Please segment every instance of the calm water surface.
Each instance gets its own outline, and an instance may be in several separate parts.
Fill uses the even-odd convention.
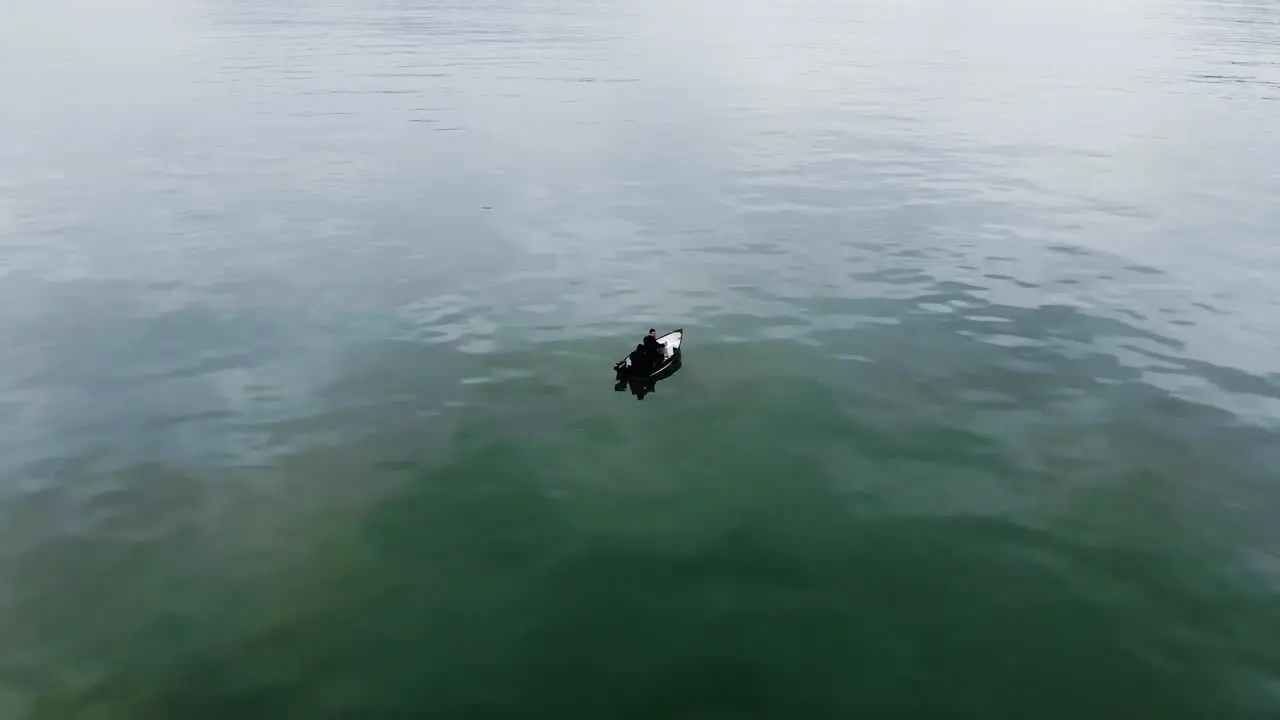
[[[9,0],[0,18],[0,718],[823,718],[848,717],[1275,718],[1280,706],[1280,6],[1264,0],[835,1],[409,0]],[[686,366],[642,399],[613,389],[610,367],[650,327],[687,329]]]

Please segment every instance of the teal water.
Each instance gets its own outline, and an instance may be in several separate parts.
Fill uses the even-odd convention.
[[[1218,0],[746,2],[233,0],[15,1],[0,16],[0,718],[830,718],[841,717],[1269,718],[1280,712],[1280,245],[1280,7]],[[685,365],[642,399],[614,390],[610,368],[649,329],[686,328]]]

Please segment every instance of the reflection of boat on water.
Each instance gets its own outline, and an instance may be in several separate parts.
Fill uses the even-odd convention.
[[[653,378],[635,377],[619,380],[615,385],[614,389],[619,392],[629,389],[634,396],[638,399],[643,399],[646,394],[656,391],[656,387],[658,382],[671,376],[680,368],[678,364],[660,378]]]
[[[643,399],[644,395],[655,390],[657,382],[671,376],[681,368],[683,355],[682,350],[683,329],[679,328],[657,338],[659,343],[664,344],[662,360],[654,366],[634,367],[630,353],[614,365],[616,380],[615,391],[621,391],[628,388],[639,399]]]

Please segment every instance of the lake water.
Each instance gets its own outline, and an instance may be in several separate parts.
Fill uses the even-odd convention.
[[[385,0],[8,0],[0,19],[0,719],[445,718],[1275,718],[1280,704],[1280,6],[1265,0],[794,0]],[[686,328],[684,367],[645,396],[614,390],[611,366],[650,329]]]

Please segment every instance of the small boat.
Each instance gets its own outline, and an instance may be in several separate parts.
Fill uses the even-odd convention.
[[[614,365],[617,381],[624,381],[630,379],[659,379],[672,372],[680,366],[682,359],[681,345],[683,338],[683,329],[679,328],[657,337],[657,341],[665,346],[661,348],[663,357],[661,361],[652,367],[637,368],[632,366],[630,353]]]

